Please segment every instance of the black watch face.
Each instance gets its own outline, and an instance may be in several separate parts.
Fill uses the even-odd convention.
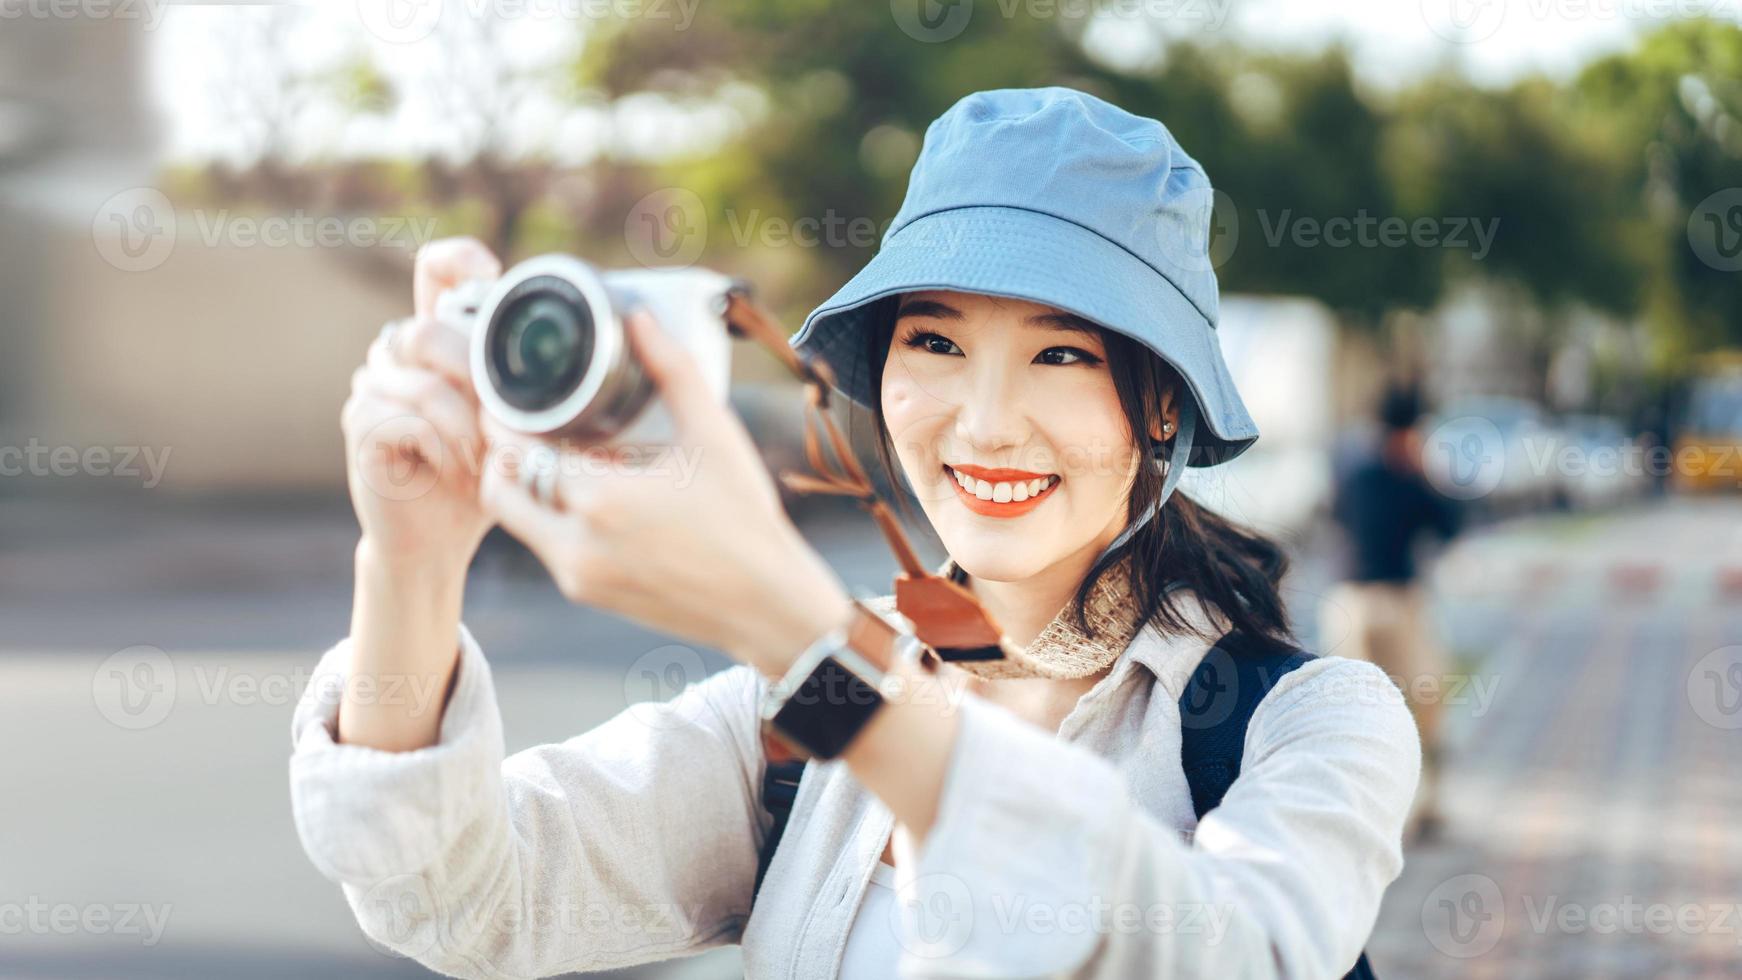
[[[827,759],[839,754],[883,703],[883,698],[876,687],[832,657],[822,659],[771,720],[786,737],[806,747],[814,756]]]

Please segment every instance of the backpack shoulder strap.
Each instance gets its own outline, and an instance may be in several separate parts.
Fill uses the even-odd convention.
[[[1223,637],[1204,657],[1189,680],[1179,702],[1182,722],[1182,764],[1190,789],[1194,811],[1200,820],[1219,805],[1239,774],[1248,725],[1258,705],[1284,676],[1316,658],[1311,654],[1282,643],[1263,640],[1235,631]],[[1371,966],[1364,951],[1345,980],[1375,980]]]
[[[791,757],[782,757],[785,753],[778,753],[765,736],[764,751],[767,759],[761,787],[762,806],[773,816],[773,823],[760,850],[753,896],[759,893],[760,887],[786,828],[795,800],[805,766],[805,760]]]
[[[1285,644],[1259,639],[1234,631],[1223,637],[1201,660],[1180,697],[1182,764],[1191,792],[1194,812],[1200,818],[1218,806],[1240,772],[1246,733],[1252,715],[1261,701],[1282,677],[1315,658],[1310,654]]]

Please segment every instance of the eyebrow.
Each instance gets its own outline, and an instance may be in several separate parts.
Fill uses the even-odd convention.
[[[1090,339],[1100,339],[1100,330],[1093,322],[1075,314],[1063,313],[1034,314],[1025,321],[1034,325],[1048,327],[1058,331],[1079,334]]]
[[[1091,339],[1099,339],[1100,329],[1091,321],[1083,317],[1069,313],[1058,312],[1035,314],[1024,319],[1026,323],[1062,332],[1079,334]],[[961,320],[966,317],[960,310],[946,303],[934,300],[911,300],[899,306],[896,319],[912,316],[929,317],[950,320]]]
[[[952,306],[935,300],[912,300],[903,303],[898,309],[897,317],[918,316],[946,319],[960,320],[964,318],[964,313]]]

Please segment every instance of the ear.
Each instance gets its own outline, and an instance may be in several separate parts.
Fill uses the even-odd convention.
[[[1151,423],[1151,438],[1158,442],[1169,442],[1177,430],[1179,415],[1178,404],[1175,398],[1176,388],[1170,386],[1161,393],[1161,410],[1158,418]],[[1165,436],[1163,432],[1163,421],[1173,423]]]

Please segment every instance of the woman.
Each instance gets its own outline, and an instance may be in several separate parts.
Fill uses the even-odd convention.
[[[624,966],[740,941],[750,976],[1342,976],[1356,961],[1386,887],[1401,870],[1400,831],[1419,771],[1418,737],[1400,695],[1372,665],[1321,657],[1278,679],[1251,715],[1238,782],[1200,823],[1182,763],[1181,692],[1213,643],[1232,629],[1273,643],[1287,638],[1277,547],[1171,494],[1185,465],[1214,465],[1257,438],[1215,342],[1216,284],[1205,256],[1208,180],[1160,124],[1067,88],[981,92],[964,98],[929,128],[904,204],[874,261],[809,318],[793,345],[827,358],[847,395],[871,408],[907,482],[952,558],[946,567],[982,602],[1023,656],[925,671],[909,658],[896,665],[910,687],[873,714],[836,761],[808,765],[784,835],[758,891],[758,855],[772,824],[759,795],[766,762],[755,713],[763,692],[809,645],[849,619],[851,597],[790,523],[741,423],[706,397],[694,364],[643,316],[631,317],[632,339],[676,418],[680,442],[704,454],[691,482],[624,470],[560,476],[553,506],[526,493],[508,468],[435,465],[489,438],[496,450],[524,451],[535,442],[481,422],[468,393],[462,339],[429,315],[442,288],[500,270],[477,244],[444,241],[419,256],[416,327],[374,345],[344,413],[360,524],[353,633],[325,656],[297,717],[291,782],[298,827],[311,858],[343,888],[369,935],[448,974],[521,977]],[[741,662],[656,707],[639,706],[572,740],[504,757],[488,664],[459,619],[465,565],[493,521],[528,543],[569,597],[726,651]],[[410,417],[431,437],[410,449],[394,420]],[[384,466],[423,494],[382,493]],[[396,689],[446,691],[446,700],[386,696]]]

